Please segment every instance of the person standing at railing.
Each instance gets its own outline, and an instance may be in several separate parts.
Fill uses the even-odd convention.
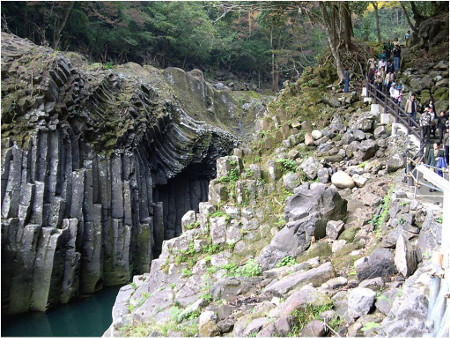
[[[443,150],[441,149],[440,148],[440,143],[435,142],[433,145],[433,149],[429,149],[427,160],[427,164],[432,167],[438,168],[440,168],[435,172],[442,177],[443,177],[443,173],[440,169],[444,169],[447,168],[444,158],[445,155]]]
[[[409,116],[411,118],[416,122],[417,106],[415,99],[415,94],[413,93],[410,98],[406,103],[405,106],[405,110],[406,112]],[[410,125],[412,125],[411,123]]]
[[[429,109],[430,108],[426,107],[420,119],[420,125],[422,128],[422,140],[423,140],[428,143],[430,139],[430,131],[432,116],[429,111]]]

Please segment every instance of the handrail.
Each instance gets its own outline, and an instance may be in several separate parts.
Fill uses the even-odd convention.
[[[378,89],[375,85],[370,83],[366,76],[366,86],[368,95],[370,94],[375,99],[376,103],[381,104],[385,109],[385,111],[391,113],[395,118],[396,122],[399,121],[407,128],[408,133],[411,133],[417,137],[420,141],[422,146],[423,142],[420,131],[420,127],[418,123],[412,119],[410,117],[402,108],[389,97],[384,93]],[[382,100],[380,96],[384,98]]]

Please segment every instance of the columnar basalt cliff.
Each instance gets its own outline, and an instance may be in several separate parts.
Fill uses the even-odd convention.
[[[105,286],[126,284],[133,275],[148,272],[152,258],[160,252],[162,241],[181,234],[180,218],[188,209],[198,210],[198,203],[207,200],[209,180],[215,176],[215,160],[231,151],[237,144],[236,138],[224,127],[242,112],[231,91],[220,92],[207,83],[199,70],[190,74],[178,69],[159,70],[153,67],[128,64],[108,69],[98,64],[89,65],[81,56],[73,53],[62,54],[8,34],[2,33],[2,276],[2,310],[5,315],[35,310],[43,311],[59,303],[66,303],[81,293],[91,293]],[[191,96],[186,98],[187,88],[176,88],[180,78],[191,85]]]

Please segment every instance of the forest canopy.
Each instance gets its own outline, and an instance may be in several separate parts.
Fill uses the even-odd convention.
[[[255,81],[261,86],[271,83],[272,89],[277,90],[281,80],[297,78],[305,67],[314,65],[328,50],[333,49],[327,30],[332,25],[341,25],[341,21],[326,22],[324,15],[328,14],[331,20],[335,12],[349,32],[348,38],[360,41],[374,41],[397,37],[401,38],[419,16],[432,15],[440,6],[434,2],[400,2],[396,1],[354,2],[240,2],[205,1],[201,2],[166,2],[152,1],[130,2],[69,2],[31,1],[26,2],[4,1],[2,5],[2,30],[27,38],[38,44],[47,45],[61,51],[73,51],[81,53],[94,62],[115,63],[134,62],[162,67],[175,66],[187,69],[198,68],[213,76],[217,73],[233,72],[241,77]]]

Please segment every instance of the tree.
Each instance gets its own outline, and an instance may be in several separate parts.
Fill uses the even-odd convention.
[[[371,1],[371,3],[374,9],[376,18],[376,22],[377,36],[378,42],[381,43],[382,41],[381,37],[380,24],[378,9],[378,5],[376,1]]]

